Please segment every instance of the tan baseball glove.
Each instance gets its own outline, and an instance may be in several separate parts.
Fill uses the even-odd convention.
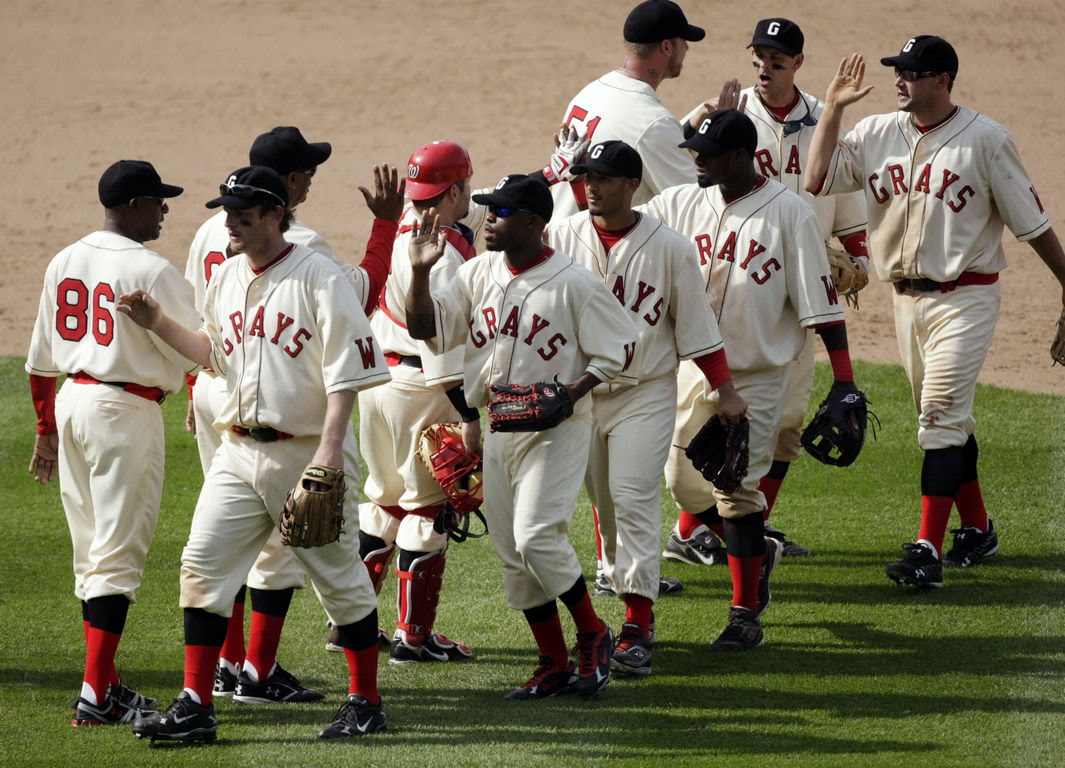
[[[1051,347],[1051,355],[1054,363],[1065,365],[1065,309],[1064,307],[1057,323],[1057,328],[1055,337]]]
[[[833,281],[839,294],[845,297],[850,305],[858,309],[857,293],[867,285],[869,280],[867,271],[863,263],[842,250],[826,245],[826,250],[830,265]]]
[[[344,521],[343,508],[346,489],[343,470],[311,464],[306,467],[296,486],[288,495],[279,519],[279,525],[282,543],[287,546],[307,548],[321,546],[337,541],[341,533]]]

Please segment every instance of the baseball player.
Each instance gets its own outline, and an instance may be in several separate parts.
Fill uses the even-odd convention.
[[[606,74],[586,86],[571,100],[563,116],[564,126],[577,128],[580,135],[590,141],[621,140],[633,147],[643,159],[644,173],[633,202],[641,204],[668,187],[695,181],[695,168],[689,155],[677,146],[685,138],[680,123],[658,98],[657,89],[664,80],[679,77],[690,42],[700,41],[706,36],[703,28],[689,24],[680,6],[669,0],[645,0],[632,9],[625,22],[623,31],[626,53],[622,67]],[[581,180],[552,186],[555,203],[554,217],[561,219],[584,209],[587,205]]]
[[[824,195],[863,190],[869,214],[871,258],[879,279],[893,284],[896,334],[919,417],[918,441],[924,455],[921,477],[921,521],[916,543],[903,545],[904,558],[887,566],[888,578],[923,588],[942,587],[942,564],[969,567],[996,553],[999,539],[983,503],[977,471],[978,447],[974,432],[973,404],[977,378],[992,340],[1000,305],[999,272],[1007,266],[1001,240],[1003,225],[1033,248],[1065,289],[1065,255],[1021,161],[1012,136],[993,119],[953,102],[951,94],[960,63],[953,47],[942,38],[923,34],[907,40],[898,55],[882,58],[882,65],[893,68],[898,112],[865,118],[837,143],[844,108],[864,97],[873,87],[863,85],[865,62],[857,53],[844,59],[827,90],[825,110],[814,133],[805,185],[809,191]],[[961,520],[949,552],[942,553],[947,524],[955,504]]]
[[[191,290],[180,274],[166,259],[142,244],[159,238],[169,199],[182,194],[182,188],[164,183],[149,162],[121,160],[108,167],[99,180],[98,193],[105,210],[104,226],[61,251],[49,262],[26,364],[39,424],[29,470],[40,484],[51,482],[58,466],[61,496],[73,544],[74,594],[80,600],[87,653],[82,688],[74,706],[72,726],[131,723],[138,711],[152,711],[159,704],[122,684],[114,663],[130,604],[135,600],[160,507],[164,459],[164,426],[158,402],[180,387],[182,372],[196,366],[154,336],[115,313],[116,296],[138,289],[151,290],[177,323],[195,327]],[[56,379],[64,373],[68,378],[56,396]]]
[[[484,443],[485,512],[494,548],[503,563],[503,583],[508,604],[526,615],[540,652],[540,662],[529,681],[506,696],[513,700],[542,699],[573,689],[585,697],[596,695],[609,681],[613,634],[592,606],[577,557],[566,536],[587,463],[591,432],[591,403],[582,397],[596,384],[616,380],[637,354],[635,329],[627,314],[602,284],[600,280],[542,241],[543,229],[552,214],[551,193],[539,178],[517,174],[505,177],[490,194],[475,194],[472,199],[490,208],[485,233],[488,252],[460,266],[451,282],[441,291],[431,285],[431,268],[445,253],[447,241],[432,210],[410,241],[411,278],[406,300],[406,319],[411,337],[427,340],[437,354],[462,346],[464,354],[464,392],[470,408],[486,404],[491,386],[559,380],[574,403],[572,416],[546,431],[490,433]],[[577,624],[577,668],[572,664],[555,603],[560,597]]]
[[[769,578],[780,557],[781,545],[776,539],[765,537],[762,517],[767,501],[758,486],[771,465],[773,445],[782,415],[790,365],[806,342],[808,328],[815,328],[828,350],[835,378],[834,393],[855,391],[847,346],[844,316],[830,274],[821,225],[811,207],[781,184],[760,174],[754,162],[759,139],[753,121],[735,109],[713,111],[682,146],[695,152],[699,183],[675,187],[656,197],[642,208],[694,241],[706,288],[725,342],[736,390],[747,404],[750,423],[749,473],[738,491],[729,495],[710,486],[685,457],[683,449],[712,415],[719,411],[718,395],[709,392],[705,376],[693,362],[680,364],[677,423],[666,468],[666,482],[680,508],[700,511],[695,515],[725,541],[734,594],[727,627],[710,647],[716,650],[746,650],[765,642],[759,618],[770,602]]]
[[[599,277],[636,323],[641,360],[637,386],[604,385],[592,392],[593,432],[585,484],[597,514],[605,575],[612,590],[620,595],[626,606],[626,618],[611,660],[614,670],[639,675],[651,674],[653,605],[659,590],[660,481],[673,435],[676,413],[678,360],[693,360],[706,374],[721,403],[721,412],[731,424],[743,417],[746,407],[731,381],[721,335],[702,280],[692,243],[650,215],[633,212],[630,202],[640,184],[643,168],[639,154],[622,141],[607,141],[594,145],[587,160],[574,167],[574,173],[584,174],[589,210],[549,225],[547,242]]]
[[[281,545],[278,531],[274,531],[249,574],[252,610],[247,650],[244,641],[245,587],[238,591],[216,673],[215,695],[232,696],[243,703],[287,702],[292,703],[321,699],[322,693],[306,687],[279,665],[275,667],[275,654],[294,589],[301,589],[305,582],[304,570],[290,548]],[[367,203],[376,216],[362,266],[337,262],[366,312],[372,311],[388,270],[388,253],[402,208],[402,190],[396,182],[395,173],[386,166],[375,168],[375,196],[362,187]],[[251,164],[272,168],[284,179],[294,214],[296,205],[305,201],[315,172],[331,156],[331,145],[325,142],[309,143],[297,127],[279,126],[255,138],[249,153]],[[204,475],[221,443],[221,433],[212,426],[226,398],[226,378],[211,370],[201,370],[191,387],[186,428],[195,434]],[[194,287],[197,309],[201,314],[211,276],[233,254],[224,210],[219,212],[201,225],[190,247],[185,276]],[[319,234],[294,218],[285,234],[286,241],[306,246],[334,260],[333,250]],[[343,651],[333,636],[331,647]]]
[[[226,632],[233,599],[275,526],[286,498],[308,462],[357,473],[358,455],[350,418],[357,390],[388,381],[388,371],[355,292],[332,260],[305,246],[286,242],[283,234],[291,217],[286,184],[276,172],[260,165],[235,170],[208,208],[225,207],[232,251],[239,254],[217,267],[205,297],[202,329],[196,333],[179,327],[142,291],[120,297],[120,309],[198,363],[227,377],[227,396],[214,421],[224,436],[206,475],[182,558],[180,603],[185,617],[185,686],[166,712],[134,720],[134,733],[143,738],[193,741],[215,739],[217,725],[212,700],[214,673]],[[379,731],[387,725],[376,686],[377,656],[376,598],[364,568],[353,557],[352,531],[346,529],[337,541],[320,547],[293,550],[314,581],[322,602],[337,625],[350,672],[349,697],[319,738],[337,738]],[[349,484],[346,507],[349,524],[355,515],[357,492]]]
[[[411,274],[409,248],[415,226],[430,208],[434,208],[446,241],[444,256],[434,264],[429,277],[435,291],[443,291],[461,265],[476,255],[471,231],[459,222],[469,215],[473,167],[466,149],[451,141],[434,141],[419,148],[409,157],[407,191],[413,207],[394,241],[388,277],[371,325],[393,375],[390,383],[359,394],[360,437],[368,471],[364,491],[369,503],[360,505],[359,549],[375,587],[379,592],[395,550],[399,548],[396,631],[391,645],[391,662],[404,663],[465,660],[473,657],[469,647],[432,631],[446,562],[447,537],[433,528],[446,500],[443,489],[417,455],[422,430],[435,424],[461,420],[463,441],[468,450],[479,455],[481,442],[479,411],[467,405],[463,385],[463,356],[461,348],[438,355],[406,332],[405,301]]]
[[[738,94],[757,130],[759,139],[754,161],[760,174],[777,181],[806,200],[817,213],[825,243],[835,236],[861,272],[868,270],[865,227],[866,221],[864,201],[859,193],[830,197],[815,198],[803,188],[804,167],[813,130],[823,109],[822,103],[815,97],[798,89],[795,84],[796,73],[804,61],[804,35],[797,24],[785,18],[770,18],[757,22],[750,45],[757,83]],[[775,500],[792,461],[801,455],[800,437],[813,381],[814,359],[813,333],[808,332],[806,342],[797,360],[792,364],[773,461],[759,488],[766,497],[766,534],[782,542],[784,556],[809,555],[808,549],[786,538],[783,532],[768,523]],[[703,561],[699,556],[699,539],[694,535],[701,523],[691,513],[681,510],[677,527],[667,540],[665,556],[670,559],[698,564]]]

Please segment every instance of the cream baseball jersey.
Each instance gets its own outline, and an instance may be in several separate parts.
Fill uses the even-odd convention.
[[[413,234],[409,226],[403,226],[394,241],[390,271],[379,301],[378,309],[371,319],[371,327],[384,350],[402,355],[416,355],[421,357],[425,385],[430,386],[461,382],[463,377],[463,351],[458,347],[438,356],[425,343],[412,339],[406,329],[406,293],[411,280],[409,245]],[[443,291],[467,257],[475,255],[471,244],[460,242],[461,236],[456,230],[447,229],[448,240],[444,255],[434,265],[430,273],[430,289],[434,295]],[[466,255],[458,249],[456,245],[462,247]],[[408,372],[396,372],[402,376]]]
[[[496,384],[525,384],[553,380],[556,375],[566,384],[589,372],[606,383],[622,377],[636,381],[626,370],[635,360],[637,332],[628,314],[594,275],[576,264],[562,252],[552,251],[546,260],[516,275],[510,272],[502,252],[486,252],[463,264],[443,292],[433,294],[436,318],[436,336],[428,342],[438,353],[464,345],[464,389],[469,406],[478,407],[487,404],[489,386]],[[581,398],[575,408],[584,411],[590,408],[590,398]]]
[[[320,435],[327,401],[320,396],[302,396],[300,391],[331,393],[344,390],[359,390],[388,381],[390,377],[383,355],[351,286],[332,260],[302,245],[293,245],[289,253],[260,274],[254,274],[243,254],[227,260],[216,268],[208,287],[203,312],[203,329],[212,341],[211,367],[227,378],[226,402],[215,416],[215,427],[221,430],[233,425],[273,427],[298,437]]]
[[[202,311],[206,290],[215,269],[227,259],[229,240],[228,231],[225,226],[226,212],[221,211],[201,224],[190,246],[185,276],[194,288],[197,309]],[[365,271],[360,267],[337,261],[332,248],[322,236],[298,220],[294,220],[284,235],[286,241],[306,246],[326,256],[335,262],[354,289],[361,305],[365,308],[368,296],[369,284]]]
[[[755,125],[758,137],[758,146],[755,156],[755,166],[762,175],[779,182],[789,190],[798,194],[815,210],[822,227],[823,238],[827,243],[832,236],[843,237],[865,229],[867,222],[864,200],[860,192],[824,197],[815,197],[804,190],[805,167],[815,126],[823,110],[823,104],[816,97],[798,90],[799,100],[784,122],[777,120],[764,105],[755,88],[751,87],[740,92],[747,97],[745,113]]]
[[[25,370],[34,375],[54,377],[64,373],[84,372],[101,381],[134,383],[171,392],[181,388],[183,372],[198,367],[149,332],[116,311],[117,297],[141,288],[158,301],[166,314],[189,329],[199,326],[191,288],[171,262],[141,244],[116,233],[97,230],[59,252],[48,265]]]
[[[869,253],[880,280],[891,281],[924,277],[940,282],[956,280],[962,272],[995,273],[1007,266],[1000,235],[1005,224],[1020,241],[1033,239],[1051,226],[1024,168],[1012,136],[997,121],[960,105],[946,121],[922,133],[906,112],[870,116],[860,121],[835,149],[820,195],[863,190],[870,223]]]
[[[725,202],[718,185],[703,189],[696,184],[673,187],[655,198],[644,207],[673,229],[691,236],[710,302],[724,338],[731,371],[744,371],[786,365],[797,357],[806,339],[805,327],[845,319],[831,276],[819,221],[811,207],[776,181],[767,180],[736,201]]]
[[[637,226],[607,252],[588,213],[579,213],[547,227],[549,244],[572,257],[575,262],[599,277],[621,305],[627,310],[638,331],[638,367],[632,371],[643,381],[675,371],[679,360],[709,354],[724,345],[703,284],[692,243],[649,214],[641,214]]]
[[[620,140],[637,150],[643,161],[643,179],[633,198],[634,205],[643,203],[666,188],[696,181],[695,164],[687,151],[678,147],[685,138],[679,121],[661,102],[654,88],[644,82],[627,76],[617,71],[612,71],[584,87],[569,104],[563,117],[565,125],[576,125],[581,134],[596,143],[608,140]],[[558,220],[576,213],[579,209],[569,184],[562,183],[552,187],[555,205],[553,219]]]

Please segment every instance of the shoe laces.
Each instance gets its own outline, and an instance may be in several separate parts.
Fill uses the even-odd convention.
[[[594,646],[597,639],[606,632],[605,627],[598,631],[580,632],[577,636],[577,641],[575,649],[579,659],[579,673],[582,677],[590,675],[594,673],[598,665],[598,660],[594,651]]]
[[[637,624],[627,623],[623,625],[616,650],[620,651],[624,651],[636,644],[640,640],[645,636]]]
[[[541,663],[534,671],[532,675],[529,679],[522,687],[530,690],[540,685],[550,675],[555,672],[564,670],[564,667],[557,667],[550,663]]]
[[[931,550],[927,545],[915,543],[907,543],[902,546],[905,552],[904,560],[922,560],[928,557],[934,557]]]

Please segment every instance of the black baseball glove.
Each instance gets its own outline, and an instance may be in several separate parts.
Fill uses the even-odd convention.
[[[863,445],[868,423],[868,402],[863,392],[859,391],[854,383],[836,381],[801,435],[801,443],[807,453],[822,463],[839,466],[850,466],[858,456]]]
[[[686,455],[696,469],[717,488],[726,493],[734,493],[740,486],[747,474],[749,458],[749,420],[745,417],[734,426],[728,427],[715,415],[706,423],[692,440],[685,450]]]
[[[565,386],[559,383],[556,376],[555,382],[539,382],[529,385],[492,385],[487,417],[492,432],[518,432],[541,431],[554,427],[573,414],[573,402]]]

